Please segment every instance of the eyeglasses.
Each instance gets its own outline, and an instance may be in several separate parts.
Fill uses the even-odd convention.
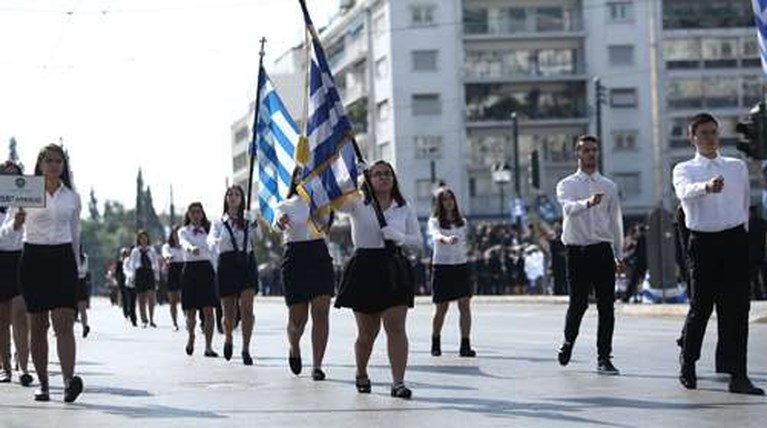
[[[381,178],[383,177],[390,178],[394,175],[392,171],[386,170],[388,171],[378,171],[371,173],[371,177],[376,178]]]

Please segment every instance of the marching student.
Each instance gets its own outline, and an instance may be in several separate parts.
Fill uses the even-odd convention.
[[[33,395],[36,401],[49,401],[48,354],[48,331],[51,321],[55,332],[56,347],[64,383],[64,402],[74,402],[83,390],[82,378],[74,375],[76,356],[76,346],[73,327],[77,305],[77,291],[80,237],[80,216],[81,204],[79,195],[73,189],[68,158],[62,146],[51,144],[40,150],[35,167],[35,175],[43,175],[45,182],[46,203],[44,208],[27,208],[19,273],[22,293],[29,313],[31,354],[40,385]]]
[[[148,233],[143,230],[138,230],[136,237],[136,245],[132,250],[130,255],[129,264],[138,301],[142,327],[146,328],[148,323],[153,328],[157,327],[154,321],[155,293],[155,289],[156,285],[159,280],[159,260],[157,254],[154,249],[150,244],[150,239]],[[148,306],[149,318],[147,321],[147,307]]]
[[[86,338],[90,331],[87,310],[89,306],[90,290],[90,282],[88,257],[81,247],[79,255],[80,261],[78,268],[77,308],[79,320],[82,326],[82,337]]]
[[[281,269],[286,303],[289,309],[287,332],[290,348],[288,360],[291,371],[296,375],[300,374],[302,367],[300,343],[311,308],[312,326],[312,354],[313,360],[312,379],[316,381],[324,380],[326,376],[322,369],[322,364],[328,340],[330,300],[334,292],[334,269],[324,236],[315,236],[309,228],[309,206],[297,193],[296,189],[301,170],[297,168],[293,174],[291,185],[286,199],[276,207],[274,226],[283,232],[283,239],[285,246]]]
[[[179,330],[177,319],[178,317],[178,307],[181,297],[181,275],[183,267],[183,251],[178,242],[178,235],[179,225],[173,224],[167,242],[162,246],[161,251],[162,256],[167,268],[167,287],[171,317],[175,331]]]
[[[191,356],[194,350],[196,314],[199,309],[203,314],[203,330],[205,338],[205,349],[204,356],[209,357],[219,356],[212,348],[212,343],[214,324],[213,311],[218,302],[215,283],[215,274],[212,262],[212,254],[207,242],[210,225],[200,202],[193,202],[188,206],[184,220],[184,226],[178,230],[179,244],[183,250],[184,262],[181,277],[182,288],[181,293],[182,308],[185,313],[188,335],[188,340],[185,350],[187,355]]]
[[[227,188],[224,199],[223,217],[215,222],[208,236],[208,244],[218,253],[217,273],[218,293],[223,311],[223,323],[225,339],[224,348],[224,356],[227,361],[231,359],[233,352],[233,340],[232,333],[235,327],[235,318],[239,308],[242,325],[242,345],[241,356],[245,365],[252,365],[253,361],[249,350],[254,322],[253,303],[258,284],[258,275],[256,262],[252,246],[250,232],[252,228],[251,223],[244,218],[244,209],[245,197],[243,189],[237,185]]]
[[[460,316],[459,321],[461,340],[459,351],[460,357],[475,357],[476,353],[470,346],[471,317],[470,302],[472,293],[466,254],[466,219],[461,216],[454,194],[448,187],[442,187],[437,191],[432,216],[428,222],[428,231],[432,238],[434,249],[432,259],[432,290],[435,309],[432,325],[432,338],[431,355],[441,356],[440,336],[445,317],[451,301],[457,301]]]
[[[26,214],[23,209],[12,209],[2,206],[0,210],[0,363],[2,367],[0,374],[0,383],[11,382],[11,333],[12,329],[17,362],[22,373],[18,381],[24,386],[29,386],[33,380],[32,376],[28,373],[29,345],[28,323],[25,305],[20,290],[18,274],[18,270],[22,247],[23,230]],[[0,165],[0,174],[6,175],[21,175],[22,171],[20,166],[10,161]]]
[[[421,249],[422,239],[416,215],[401,194],[394,170],[387,161],[375,161],[368,172],[372,189],[363,188],[364,198],[356,198],[341,209],[350,214],[352,239],[356,251],[345,267],[341,285],[334,306],[351,308],[354,312],[358,330],[355,346],[356,366],[356,386],[359,393],[371,393],[371,382],[366,371],[375,340],[382,324],[387,336],[388,353],[392,374],[391,396],[408,399],[412,396],[412,391],[404,385],[404,378],[408,357],[408,340],[405,326],[408,307],[413,307],[414,285],[412,268],[402,252],[402,246],[416,251]],[[378,203],[388,226],[381,228],[374,206]]]

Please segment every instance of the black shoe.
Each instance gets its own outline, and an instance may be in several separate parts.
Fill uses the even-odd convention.
[[[28,373],[23,373],[20,377],[20,384],[25,387],[27,387],[31,385],[33,381],[33,377]]]
[[[558,352],[558,360],[560,365],[565,366],[570,362],[573,347],[573,343],[564,342],[560,348]]]
[[[224,351],[224,357],[227,362],[231,359],[233,352],[233,344],[231,343],[225,343],[223,353]]]
[[[37,401],[45,402],[50,401],[50,398],[48,389],[38,388],[34,393],[34,400]]]
[[[82,337],[86,339],[90,331],[90,327],[88,325],[84,325],[86,326],[83,326]]]
[[[10,383],[12,379],[12,376],[10,371],[3,371],[0,375],[0,383]]]
[[[434,356],[441,356],[441,349],[440,336],[432,336],[431,343],[431,355]]]
[[[249,366],[253,365],[253,360],[251,356],[248,351],[244,350],[241,353],[244,365]]]
[[[291,357],[289,356],[288,360],[290,369],[291,371],[294,375],[298,375],[301,373],[302,369],[302,364],[301,357]]]
[[[463,338],[462,340],[461,338],[461,343],[459,351],[459,356],[462,357],[476,357],[476,352],[470,348],[470,342],[468,338]]]
[[[69,382],[64,391],[64,401],[68,403],[74,402],[83,390],[83,383],[80,377],[74,376]]]
[[[215,358],[219,356],[216,352],[211,349],[212,350],[207,350],[204,352],[204,356],[207,357]]]
[[[396,398],[409,399],[412,397],[412,391],[403,384],[405,383],[397,383],[399,384],[392,385],[390,393],[391,396]]]
[[[359,393],[371,393],[372,388],[370,379],[366,374],[361,376],[356,376],[355,383],[356,388]]]
[[[154,322],[150,322],[150,327],[155,328],[157,328],[157,326]]]
[[[765,395],[765,391],[762,389],[755,386],[748,378],[744,376],[745,377],[733,377],[729,384],[729,391],[732,393],[752,395]]]
[[[687,389],[697,389],[697,380],[695,370],[695,363],[690,363],[682,362],[678,379],[681,384]]]
[[[598,358],[597,372],[602,375],[611,375],[615,376],[620,374],[618,369],[611,363],[610,356],[605,358]]]
[[[312,379],[315,381],[321,381],[325,380],[326,376],[324,372],[319,368],[314,368],[312,371]]]

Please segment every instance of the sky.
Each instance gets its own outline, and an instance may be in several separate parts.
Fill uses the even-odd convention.
[[[227,180],[231,175],[230,125],[247,112],[249,101],[255,97],[260,38],[267,38],[265,62],[267,66],[289,48],[304,39],[303,20],[297,0],[0,0],[0,159],[7,159],[9,138],[15,137],[26,174],[31,174],[38,151],[44,145],[61,140],[69,154],[76,187],[85,205],[92,188],[102,208],[105,200],[117,200],[129,208],[135,207],[136,176],[140,166],[146,184],[150,185],[156,211],[168,212],[171,186],[177,213],[192,201],[201,200],[210,216],[220,208]],[[306,0],[316,26],[323,26],[337,10],[338,0]]]

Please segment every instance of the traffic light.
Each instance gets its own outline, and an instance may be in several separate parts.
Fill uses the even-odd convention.
[[[539,153],[537,149],[531,152],[529,156],[529,179],[531,187],[535,189],[540,189],[540,164]]]
[[[767,159],[767,112],[764,101],[760,102],[750,110],[748,119],[737,123],[736,127],[736,131],[742,135],[742,140],[736,144],[736,148],[751,158],[762,160]]]

